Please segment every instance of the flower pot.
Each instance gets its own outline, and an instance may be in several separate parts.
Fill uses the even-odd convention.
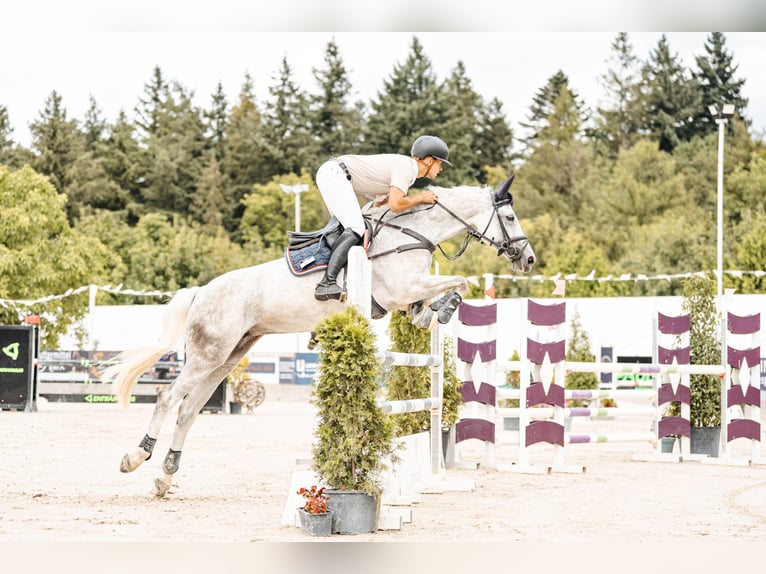
[[[241,414],[242,410],[242,406],[240,403],[231,401],[229,403],[230,410],[230,414]]]
[[[720,436],[721,427],[691,427],[690,442],[690,452],[693,454],[706,454],[712,457],[718,457]]]
[[[377,531],[380,498],[359,490],[334,490],[326,489],[324,494],[328,497],[327,508],[333,514],[332,527],[332,532],[339,534],[356,534],[373,532]]]
[[[672,453],[676,442],[676,437],[668,436],[670,437],[663,437],[661,440],[661,453]]]
[[[303,530],[307,533],[313,536],[330,536],[332,533],[333,515],[330,511],[322,513],[310,513],[299,507],[298,511],[300,519],[300,523]]]

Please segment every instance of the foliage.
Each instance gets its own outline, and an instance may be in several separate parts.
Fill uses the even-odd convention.
[[[65,211],[66,197],[56,191],[48,178],[37,173],[28,166],[16,171],[0,165],[0,299],[33,300],[66,291],[106,277],[106,270],[115,260],[97,238],[83,234],[69,226]],[[42,318],[41,333],[41,345],[54,349],[58,338],[85,316],[88,309],[88,297],[87,293],[23,306],[0,306],[0,323],[13,325],[19,323],[24,314],[40,314]]]
[[[377,405],[380,364],[376,358],[375,336],[369,321],[352,305],[344,311],[332,314],[317,325],[316,334],[320,349],[318,381],[312,390],[312,403],[317,409],[317,439],[313,446],[313,468],[325,483],[334,489],[345,490],[362,490],[375,496],[381,492],[381,473],[385,468],[385,458],[394,454],[392,418],[385,415]]]
[[[578,311],[576,311],[571,321],[571,335],[566,354],[566,361],[585,362],[594,362],[596,358],[590,350],[590,343],[588,333],[583,329]],[[599,384],[598,376],[594,373],[580,372],[570,372],[565,375],[565,388],[570,389],[597,389]],[[580,400],[570,400],[569,405],[573,407],[582,406],[583,402]]]
[[[724,162],[726,194],[724,217],[726,269],[763,270],[757,215],[765,210],[766,149],[762,134],[752,133],[747,115],[746,81],[737,75],[737,58],[728,50],[724,33],[711,32],[691,67],[685,67],[664,36],[647,55],[635,54],[628,33],[616,34],[603,78],[604,105],[588,107],[570,83],[565,70],[558,70],[533,94],[521,133],[513,133],[497,94],[481,95],[474,86],[469,69],[460,60],[441,78],[416,34],[406,58],[395,64],[372,102],[352,101],[353,85],[336,43],[331,39],[311,85],[297,85],[290,62],[282,58],[261,101],[247,72],[230,106],[219,83],[206,110],[195,104],[193,92],[155,66],[139,94],[133,113],[105,119],[93,97],[83,118],[69,117],[63,96],[53,90],[31,127],[32,140],[29,148],[14,143],[7,109],[0,103],[0,164],[17,170],[26,164],[49,179],[56,191],[67,196],[63,208],[72,230],[84,237],[94,236],[113,250],[105,266],[89,264],[90,272],[72,275],[63,289],[45,290],[46,296],[101,280],[139,290],[166,290],[207,281],[224,270],[280,258],[294,219],[295,195],[282,192],[278,184],[308,183],[311,190],[301,195],[302,229],[318,229],[329,216],[311,179],[316,167],[330,155],[345,153],[407,153],[415,136],[431,132],[447,140],[455,166],[438,177],[438,185],[486,183],[492,186],[515,170],[515,206],[538,257],[535,273],[609,276],[675,274],[714,267],[717,130],[707,113],[707,104],[733,103],[738,113],[727,125]],[[576,281],[568,284],[569,296],[680,295],[681,280],[664,281]],[[488,250],[472,247],[455,263],[435,254],[444,272],[473,276],[510,274],[508,263]],[[551,285],[526,279],[495,282],[498,297],[548,296]],[[742,293],[760,292],[761,278],[725,276],[725,282]],[[99,302],[146,302],[146,298],[120,299],[99,293]],[[18,289],[13,298],[28,299],[40,290]],[[448,253],[457,251],[458,237],[444,245]],[[481,296],[481,289],[472,285],[469,296]]]
[[[720,315],[716,308],[715,297],[715,281],[705,277],[695,275],[684,281],[683,290],[682,310],[690,315],[690,342],[691,364],[704,365],[715,365],[721,363]],[[715,375],[690,375],[691,398],[690,409],[690,419],[692,427],[715,427],[721,425],[721,379]]]
[[[426,367],[393,366],[385,375],[387,400],[406,400],[430,396],[431,368]],[[406,312],[396,311],[391,313],[388,332],[391,340],[391,351],[408,353],[427,354],[431,353],[430,340],[430,330],[413,325]],[[462,401],[460,390],[461,382],[456,373],[456,369],[452,354],[451,340],[445,337],[443,356],[444,381],[442,403],[442,428],[448,428],[457,421],[458,408]],[[394,435],[401,436],[430,430],[430,412],[416,412],[399,414],[393,417]]]
[[[327,512],[327,502],[328,498],[324,494],[325,487],[316,488],[318,487],[316,485],[312,485],[309,489],[302,487],[297,491],[297,494],[301,495],[306,501],[302,509],[307,513],[318,514]]]

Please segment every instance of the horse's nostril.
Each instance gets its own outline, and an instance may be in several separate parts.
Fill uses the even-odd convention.
[[[529,265],[533,265],[535,263],[535,259],[534,256],[529,256],[527,260],[527,261]]]

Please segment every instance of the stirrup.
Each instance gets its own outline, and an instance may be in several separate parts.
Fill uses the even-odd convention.
[[[346,292],[341,287],[335,283],[327,284],[321,282],[317,284],[314,294],[316,300],[324,301],[334,299],[340,300],[341,302],[345,301]]]

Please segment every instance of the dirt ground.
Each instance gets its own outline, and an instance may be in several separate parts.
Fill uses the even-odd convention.
[[[485,467],[447,470],[445,477],[475,481],[473,491],[424,494],[412,508],[412,520],[399,530],[379,531],[373,534],[314,538],[280,522],[294,472],[308,469],[314,419],[307,393],[272,397],[267,390],[267,399],[254,413],[242,415],[200,414],[187,439],[175,487],[165,499],[153,498],[153,482],[169,443],[173,421],[166,421],[153,458],[130,475],[118,471],[122,454],[142,439],[154,405],[132,405],[127,411],[115,405],[40,402],[36,413],[0,411],[0,560],[54,560],[46,549],[87,547],[89,556],[103,544],[140,543],[181,543],[202,553],[206,544],[272,542],[271,550],[285,542],[428,543],[417,548],[436,548],[443,560],[455,550],[454,543],[487,546],[533,564],[547,556],[550,547],[568,548],[566,559],[600,562],[613,548],[661,548],[666,553],[660,562],[671,565],[679,554],[686,554],[682,566],[710,551],[732,547],[725,555],[740,557],[766,547],[766,466],[737,467],[685,462],[680,464],[632,461],[632,453],[652,451],[649,443],[567,445],[566,462],[587,467],[581,474],[522,474]],[[645,420],[577,421],[577,429],[644,430]],[[494,459],[501,464],[517,461],[516,446],[496,446]],[[482,445],[462,443],[461,459],[482,461]],[[532,460],[550,461],[550,451],[542,444]],[[196,565],[205,563],[204,552]],[[445,567],[456,564],[448,557]],[[690,544],[690,552],[679,551]]]

